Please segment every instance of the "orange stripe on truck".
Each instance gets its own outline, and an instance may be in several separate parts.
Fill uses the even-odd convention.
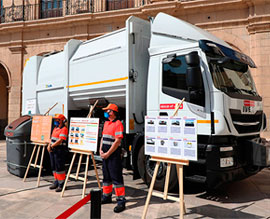
[[[95,82],[87,83],[80,84],[67,86],[69,88],[79,87],[84,86],[94,85],[99,84],[113,82],[125,80],[129,79],[127,78],[129,77],[125,77],[121,78],[118,78],[109,80],[99,81]]]
[[[205,123],[210,124],[211,122],[211,120],[197,120],[197,123]],[[219,120],[214,120],[214,123],[219,123]]]

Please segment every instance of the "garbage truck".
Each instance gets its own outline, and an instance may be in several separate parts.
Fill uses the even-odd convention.
[[[133,169],[135,179],[139,177],[149,184],[153,174],[155,164],[149,157],[144,155],[144,116],[172,116],[176,104],[185,98],[177,116],[187,116],[197,119],[198,160],[190,162],[189,166],[184,168],[184,176],[186,180],[203,183],[209,187],[214,188],[229,182],[243,179],[255,174],[264,168],[270,166],[270,150],[268,142],[259,136],[266,127],[266,116],[263,110],[262,98],[258,93],[251,75],[250,68],[256,68],[255,64],[249,56],[233,49],[230,45],[206,31],[184,21],[160,12],[155,18],[148,21],[132,16],[126,20],[125,27],[115,31],[87,41],[71,40],[65,45],[63,51],[56,51],[40,56],[33,56],[26,62],[23,74],[22,105],[22,114],[43,114],[53,105],[57,102],[57,106],[50,111],[51,114],[64,112],[66,118],[87,116],[89,105],[99,100],[93,116],[99,117],[101,126],[104,122],[102,107],[109,103],[116,103],[119,107],[119,117],[124,124],[125,134],[122,144],[127,152],[125,158],[126,166]],[[156,181],[156,188],[163,188],[166,171],[166,162],[160,165]],[[171,188],[177,185],[177,174],[175,169],[171,171],[170,184]]]

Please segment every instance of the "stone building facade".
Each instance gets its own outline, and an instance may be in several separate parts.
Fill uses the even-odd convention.
[[[62,50],[66,42],[70,39],[87,40],[123,27],[127,18],[132,15],[145,19],[155,15],[159,12],[167,13],[203,28],[222,39],[238,50],[250,56],[255,62],[258,68],[251,70],[259,93],[263,98],[265,111],[268,119],[270,115],[270,82],[268,74],[270,66],[270,0],[264,0],[0,0],[0,79],[0,99],[1,103],[0,112],[0,138],[6,124],[21,116],[21,103],[22,77],[24,64],[27,59],[32,56],[56,50]],[[268,131],[263,134],[270,137],[270,132]]]

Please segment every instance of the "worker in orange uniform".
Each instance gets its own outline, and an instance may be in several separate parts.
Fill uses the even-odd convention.
[[[54,128],[52,133],[51,142],[48,146],[47,149],[49,152],[50,156],[51,166],[55,181],[54,181],[53,185],[50,186],[49,189],[55,189],[56,192],[61,192],[65,181],[66,176],[65,171],[65,160],[67,149],[67,142],[66,142],[68,135],[68,130],[66,126],[65,125],[66,119],[64,115],[60,114],[58,114],[58,115],[54,117],[54,124],[55,128]]]
[[[110,120],[105,122],[102,134],[102,137],[100,145],[100,155],[103,160],[103,187],[102,204],[112,203],[112,191],[114,186],[117,201],[117,205],[114,209],[114,212],[117,213],[122,212],[125,208],[126,199],[125,198],[125,190],[122,171],[121,152],[120,144],[123,137],[123,125],[120,120],[117,119],[118,107],[114,104],[110,104],[105,108],[103,108],[104,112],[104,117]]]

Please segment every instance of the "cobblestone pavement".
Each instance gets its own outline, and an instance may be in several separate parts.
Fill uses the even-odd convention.
[[[186,183],[184,186],[185,194],[184,198],[187,211],[185,218],[270,218],[270,169],[266,168],[258,174],[247,179],[227,185],[216,191],[211,194],[205,192],[201,186],[194,184]],[[48,187],[53,180],[53,176],[42,176],[39,188],[36,187],[37,181],[37,177],[30,177],[24,182],[18,177],[11,174],[7,171],[6,156],[6,146],[5,141],[0,141],[0,218],[8,219],[13,218],[27,219],[34,218],[45,219],[50,218],[55,218],[80,200],[82,191],[82,182],[71,180],[68,182],[68,186],[62,199],[59,193],[49,190]],[[115,199],[113,203],[102,206],[102,218],[126,218],[130,219],[141,218],[148,190],[147,186],[140,180],[133,180],[131,171],[124,170],[124,178],[126,187],[127,209],[123,212],[119,214],[113,213],[113,209],[116,204]],[[179,218],[179,204],[171,201],[165,201],[160,198],[152,197],[146,218],[157,218],[161,219],[170,218]],[[90,203],[87,203],[68,218],[90,218]],[[88,182],[86,191],[89,193],[90,189],[97,187],[94,170],[89,170]],[[98,171],[101,177],[101,165],[98,163]]]

